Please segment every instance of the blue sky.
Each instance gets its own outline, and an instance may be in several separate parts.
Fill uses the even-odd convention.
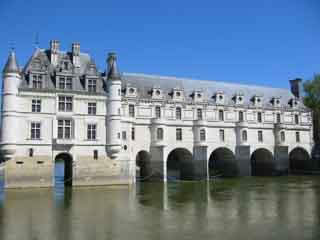
[[[158,1],[142,0],[132,1],[110,0],[106,1],[44,0],[0,0],[0,68],[4,66],[10,46],[10,42],[14,42],[20,66],[24,65],[34,49],[35,35],[39,34],[40,48],[47,48],[50,39],[59,39],[63,50],[70,49],[72,42],[80,42],[82,51],[89,52],[95,59],[100,69],[104,69],[107,51],[117,51],[120,70],[124,72],[133,72],[222,81],[264,85],[287,88],[289,79],[299,77],[309,80],[316,72],[320,72],[320,0],[250,0],[196,1],[164,0]]]

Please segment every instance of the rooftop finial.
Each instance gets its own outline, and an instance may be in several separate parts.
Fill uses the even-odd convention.
[[[35,40],[34,45],[36,49],[39,48],[39,34],[37,31],[35,35]]]

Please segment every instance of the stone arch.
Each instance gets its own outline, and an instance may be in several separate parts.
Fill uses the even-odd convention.
[[[308,153],[305,149],[300,147],[296,147],[290,152],[289,157],[289,167],[290,171],[303,171],[308,170],[311,163],[310,162],[310,158]]]
[[[63,181],[65,186],[70,186],[72,185],[73,175],[73,159],[72,155],[66,152],[62,152],[62,153],[57,154],[55,158],[55,180],[57,181],[55,182],[64,180]],[[64,171],[63,179],[56,179],[60,177],[61,177],[58,171],[61,170],[61,166],[60,165],[63,161],[63,173]]]
[[[148,180],[152,173],[151,162],[151,157],[150,153],[144,150],[142,150],[138,152],[136,156],[136,176],[138,180],[144,181]]]
[[[184,148],[176,148],[169,153],[167,159],[167,180],[172,180],[176,179],[185,180],[193,180],[194,178],[194,168],[192,159],[193,159],[192,153],[188,150]]]
[[[212,152],[209,158],[209,167],[208,165],[209,172],[209,176],[212,177],[217,175],[221,175],[225,177],[237,176],[238,174],[238,168],[235,155],[234,154],[231,150],[225,147],[219,147]]]
[[[268,150],[264,148],[259,148],[254,151],[251,155],[251,170],[252,176],[271,176],[275,174],[275,164],[273,154]]]

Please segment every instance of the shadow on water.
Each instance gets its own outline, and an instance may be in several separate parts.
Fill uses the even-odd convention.
[[[56,186],[52,189],[7,190],[0,192],[0,240],[15,239],[66,239],[74,240],[97,239],[173,239],[234,239],[238,240],[257,239],[320,239],[320,179],[316,177],[300,176],[279,177],[275,178],[259,177],[217,179],[210,181],[188,182],[180,181],[169,183],[139,183],[130,189],[101,187],[87,188],[75,188],[65,187],[63,180],[63,166],[56,166]]]

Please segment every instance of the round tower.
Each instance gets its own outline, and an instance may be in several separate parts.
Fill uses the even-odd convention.
[[[107,61],[108,68],[107,73],[107,90],[108,94],[107,105],[107,149],[108,155],[112,158],[117,158],[121,150],[121,90],[121,77],[119,72],[117,68],[117,58],[115,53],[109,53]]]
[[[20,72],[15,55],[15,51],[11,51],[9,55],[8,59],[3,71],[2,99],[1,120],[1,136],[0,145],[2,154],[5,159],[6,160],[10,159],[16,150],[16,142],[18,138],[17,133],[18,118],[16,113],[17,109],[18,99],[17,95],[18,93],[18,89],[21,79]]]

